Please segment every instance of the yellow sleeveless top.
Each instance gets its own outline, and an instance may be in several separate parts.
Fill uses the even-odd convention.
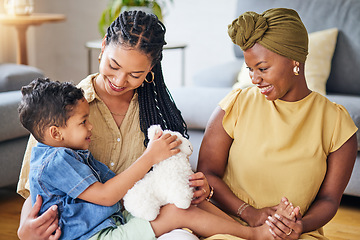
[[[223,127],[230,137],[234,139],[229,153],[228,164],[223,179],[237,197],[257,208],[267,207],[277,205],[284,195],[296,206],[300,206],[302,215],[305,214],[318,192],[326,173],[327,165],[327,156],[341,147],[357,130],[355,125],[344,107],[330,101],[320,94],[313,92],[303,99],[295,102],[288,102],[280,100],[270,101],[266,100],[256,87],[243,89],[235,89],[222,100],[219,105],[225,112]],[[313,239],[327,239],[322,236],[322,229],[311,233],[303,234],[300,238]],[[215,239],[239,239],[230,236],[222,237],[218,235]]]

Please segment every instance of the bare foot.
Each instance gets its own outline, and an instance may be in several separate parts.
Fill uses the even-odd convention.
[[[275,224],[275,220],[274,217],[276,218],[280,220],[281,219],[286,218],[292,221],[296,221],[296,216],[299,212],[300,211],[299,207],[294,208],[293,204],[289,202],[287,198],[283,196],[280,203],[277,208],[275,215],[273,217],[269,216],[267,221],[266,219],[265,223],[271,228],[268,229],[271,234],[273,238],[277,238],[278,235],[275,232],[279,230]],[[292,233],[293,229],[289,228],[289,232],[283,232],[288,236]],[[283,231],[282,229],[279,231]]]
[[[268,221],[267,223],[262,225],[258,227],[252,228],[254,232],[253,233],[253,237],[249,239],[254,239],[269,240],[273,240],[275,236],[274,237],[275,232],[274,234],[271,229],[270,224]]]
[[[280,215],[289,219],[290,220],[295,220],[295,217],[294,206],[290,203],[286,197],[283,197],[277,209],[276,214]]]

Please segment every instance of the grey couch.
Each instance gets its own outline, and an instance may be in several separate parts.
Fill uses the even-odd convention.
[[[3,187],[16,184],[19,178],[20,169],[28,138],[29,135],[26,129],[22,127],[19,121],[17,109],[22,96],[20,90],[23,85],[26,85],[34,79],[38,77],[42,77],[43,73],[38,69],[30,66],[11,64],[0,64],[0,154],[0,187]]]
[[[327,96],[330,100],[342,105],[347,109],[358,128],[360,128],[360,25],[360,0],[301,0],[296,1],[282,0],[239,0],[237,6],[234,18],[246,11],[254,11],[260,13],[268,9],[278,7],[291,8],[297,10],[309,33],[336,27],[339,30],[336,47],[332,60],[331,71],[326,87]],[[234,53],[237,59],[221,66],[215,66],[200,72],[194,76],[193,82],[193,86],[171,89],[175,102],[181,111],[190,131],[189,130],[190,139],[194,146],[194,152],[190,160],[193,168],[196,169],[199,145],[200,146],[204,130],[208,120],[218,103],[226,94],[230,92],[243,63],[243,56],[239,47],[234,46]],[[357,135],[359,150],[353,172],[349,183],[345,191],[345,194],[356,196],[360,196],[360,134],[358,130]]]

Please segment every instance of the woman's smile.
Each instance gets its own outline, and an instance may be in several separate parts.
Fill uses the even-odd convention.
[[[274,86],[273,85],[270,85],[266,86],[258,86],[259,89],[262,94],[267,95],[274,89]]]
[[[120,92],[124,90],[126,88],[124,87],[120,87],[111,82],[108,78],[107,78],[109,85],[111,89],[117,92]]]

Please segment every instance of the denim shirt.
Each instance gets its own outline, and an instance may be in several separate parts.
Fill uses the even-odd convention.
[[[110,227],[116,227],[113,217],[118,216],[123,224],[124,223],[121,211],[122,206],[119,202],[111,207],[103,206],[91,203],[77,198],[81,193],[96,181],[104,183],[115,175],[106,165],[96,160],[88,150],[73,150],[68,148],[56,147],[52,147],[38,142],[37,147],[33,147],[31,155],[29,176],[32,201],[34,205],[37,194],[41,195],[43,199],[43,203],[39,214],[43,213],[51,206],[56,204],[58,206],[59,220],[59,225],[62,231],[61,239],[87,239],[101,230]]]

